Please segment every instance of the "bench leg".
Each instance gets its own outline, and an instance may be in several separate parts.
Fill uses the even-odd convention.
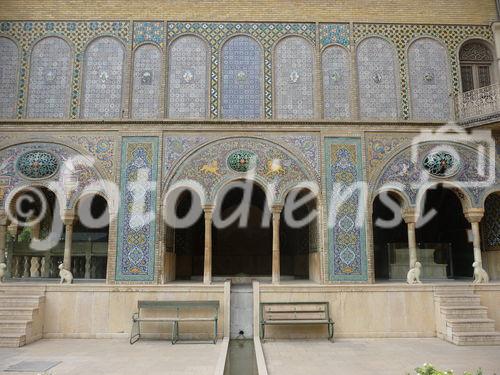
[[[178,321],[174,321],[173,323],[172,332],[172,343],[173,345],[177,342],[179,337],[178,330]]]
[[[217,320],[214,320],[214,338],[213,343],[216,344],[217,340],[217,333],[218,335],[217,326]]]
[[[265,340],[265,324],[261,324],[261,339],[263,343]]]
[[[328,325],[329,337],[328,339],[333,343],[334,341],[334,325],[333,323],[329,323]]]
[[[131,336],[129,341],[131,345],[132,345],[140,339],[140,322],[135,320],[133,320],[133,322],[131,332]],[[136,328],[135,331],[138,333],[134,334],[134,328],[134,327]]]

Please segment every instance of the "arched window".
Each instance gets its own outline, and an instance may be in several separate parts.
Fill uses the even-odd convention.
[[[482,42],[477,40],[473,40],[466,43],[462,46],[459,53],[460,65],[461,69],[462,87],[463,92],[465,92],[487,86],[492,85],[492,72],[493,54],[489,47]]]
[[[160,49],[156,46],[151,44],[144,44],[135,50],[134,59],[133,88],[132,103],[132,118],[159,118],[160,102],[161,68],[162,57]]]
[[[0,118],[9,118],[14,116],[16,109],[17,96],[18,76],[19,54],[18,49],[15,43],[9,39],[4,37],[0,37]]]

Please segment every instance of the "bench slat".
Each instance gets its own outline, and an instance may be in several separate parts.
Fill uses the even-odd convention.
[[[281,324],[326,324],[331,322],[328,320],[305,320],[295,319],[293,320],[286,320],[264,321],[265,324],[271,325],[276,324],[276,325]]]

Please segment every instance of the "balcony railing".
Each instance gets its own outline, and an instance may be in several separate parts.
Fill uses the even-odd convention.
[[[482,122],[493,118],[500,117],[500,84],[495,84],[466,92],[457,95],[455,101],[457,112],[458,120],[462,123]]]

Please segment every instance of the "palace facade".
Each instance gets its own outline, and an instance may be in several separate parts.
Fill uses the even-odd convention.
[[[0,291],[26,291],[43,295],[28,342],[41,337],[115,337],[129,334],[132,315],[140,298],[217,300],[221,302],[220,333],[230,336],[231,283],[253,283],[253,302],[328,300],[339,337],[442,337],[461,344],[460,336],[447,336],[446,314],[440,311],[440,294],[457,287],[477,293],[500,331],[500,126],[500,89],[499,82],[500,25],[495,0],[396,2],[380,1],[372,8],[339,2],[246,1],[192,2],[180,1],[43,1],[0,1],[0,261],[6,264],[6,279]],[[244,198],[243,185],[251,186],[247,225],[243,228],[234,223],[223,229],[214,224],[214,216],[229,217]],[[297,219],[317,212],[316,218],[297,228],[286,221],[286,202],[291,195],[301,198],[314,194],[294,212]],[[60,263],[74,275],[74,285],[58,285]],[[419,271],[422,284],[406,284],[409,270]],[[187,226],[177,225],[191,209],[200,214]],[[86,210],[105,220],[100,226],[79,215]],[[500,336],[493,334],[475,340],[500,344]],[[250,335],[258,328],[250,321]]]

